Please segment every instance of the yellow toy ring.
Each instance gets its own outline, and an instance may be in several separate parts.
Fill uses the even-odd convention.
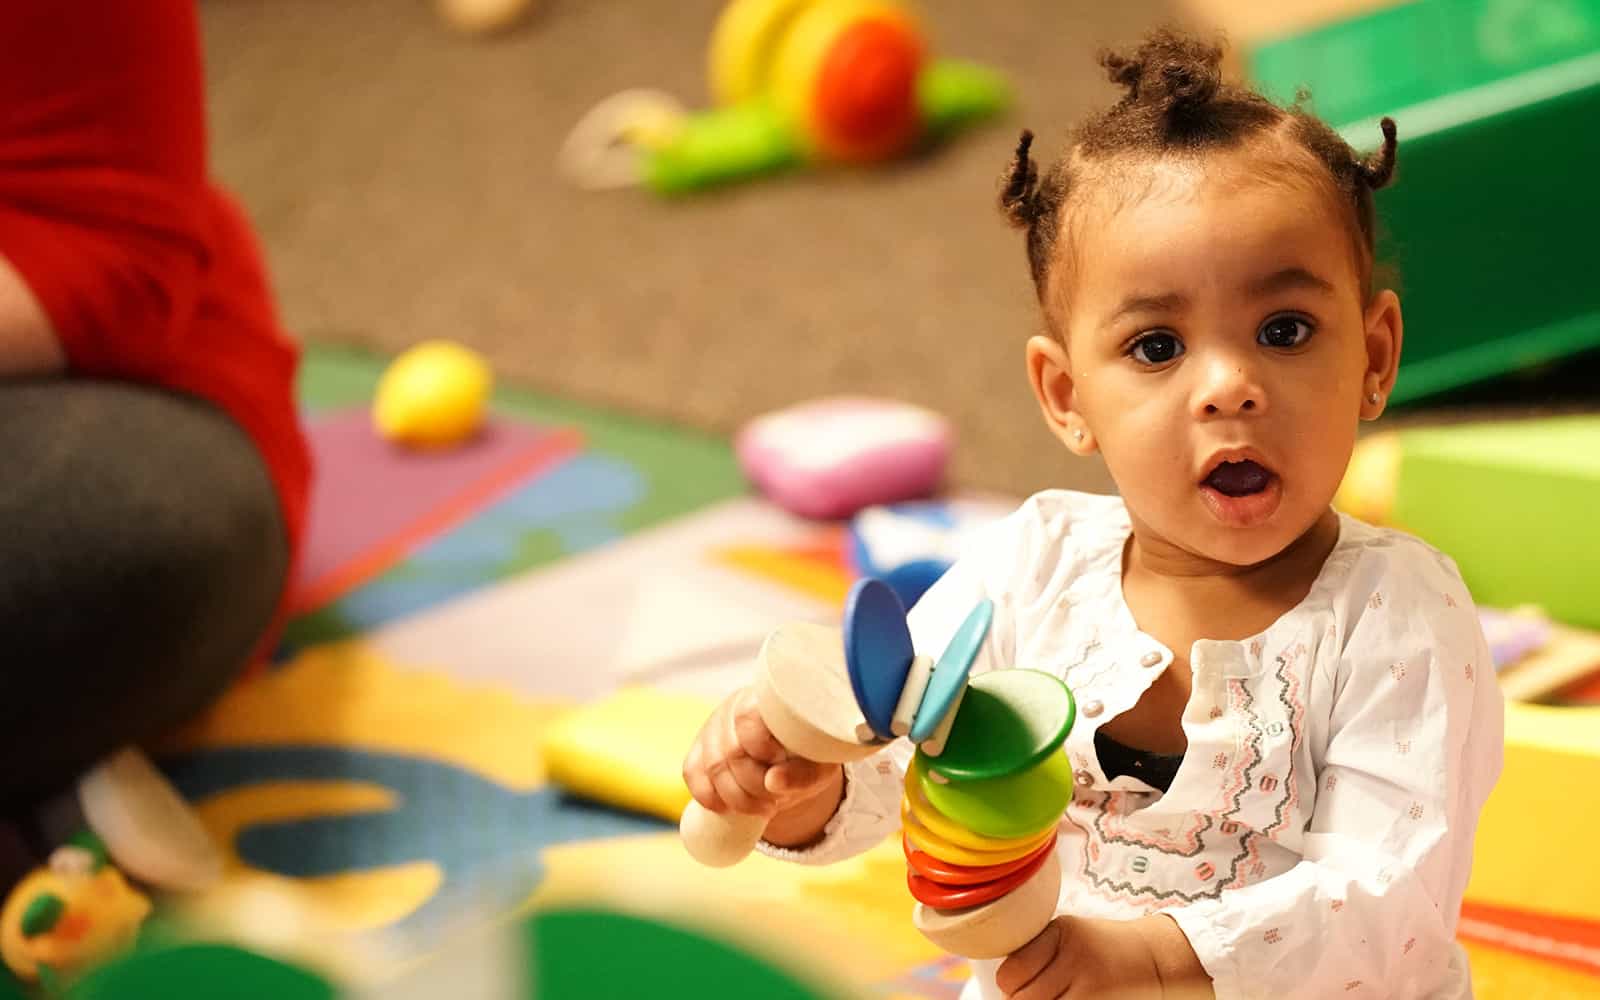
[[[943,862],[968,867],[985,867],[1004,864],[1026,856],[1041,847],[1056,831],[1055,824],[1049,826],[1020,846],[1004,850],[992,851],[977,850],[952,843],[930,830],[919,821],[902,800],[901,816],[905,835],[914,847]]]
[[[903,812],[908,810],[922,827],[950,844],[982,852],[1002,852],[1037,843],[1039,837],[1035,834],[1012,838],[1000,838],[990,837],[964,827],[940,813],[923,794],[913,770],[908,768],[905,783],[905,793],[902,803]]]

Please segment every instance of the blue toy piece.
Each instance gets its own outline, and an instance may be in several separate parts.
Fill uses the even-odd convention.
[[[845,604],[843,624],[846,665],[855,699],[874,734],[883,742],[893,739],[891,722],[914,657],[912,642],[906,623],[906,610],[892,589],[880,580],[865,577],[852,586]]]
[[[953,541],[963,524],[950,504],[944,501],[913,501],[866,509],[852,518],[846,538],[848,560],[860,576],[880,578],[895,592],[904,606],[910,609],[951,566],[954,558]],[[907,557],[908,540],[922,538],[922,546],[911,544],[910,549],[917,554]]]
[[[910,737],[913,743],[920,743],[932,736],[965,689],[971,666],[988,633],[993,618],[993,603],[984,598],[973,609],[952,638],[937,662],[913,720]]]

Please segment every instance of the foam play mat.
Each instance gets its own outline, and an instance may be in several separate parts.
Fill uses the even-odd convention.
[[[893,841],[844,864],[810,869],[757,857],[728,870],[702,869],[683,851],[671,819],[686,798],[676,768],[708,704],[745,680],[765,634],[781,621],[836,622],[853,573],[845,525],[798,519],[746,492],[727,442],[512,392],[499,394],[478,448],[420,466],[376,446],[363,412],[382,364],[358,353],[312,352],[303,382],[307,419],[324,472],[300,614],[272,667],[242,683],[165,747],[160,761],[225,848],[229,878],[175,915],[208,937],[245,941],[365,996],[437,996],[459,983],[460,955],[488,948],[527,915],[596,907],[667,923],[783,969],[804,968],[813,993],[913,1000],[955,1000],[966,965],[937,951],[913,927],[903,857]],[[1462,924],[1480,998],[1577,997],[1600,993],[1600,878],[1579,841],[1547,851],[1523,839],[1561,819],[1545,803],[1568,774],[1583,779],[1600,753],[1582,734],[1588,716],[1569,725],[1529,717],[1514,732],[1540,744],[1507,763],[1515,788],[1490,804],[1472,897]],[[360,517],[361,497],[404,495],[380,517]],[[668,972],[671,948],[631,966]],[[1518,892],[1527,884],[1547,888],[1539,899]]]

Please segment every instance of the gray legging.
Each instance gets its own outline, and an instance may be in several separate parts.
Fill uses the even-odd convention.
[[[231,420],[205,402],[117,382],[57,380],[0,381],[0,819],[24,814],[39,800],[62,791],[76,776],[115,748],[148,740],[191,717],[225,689],[261,639],[285,584],[288,552],[279,508],[263,462],[249,440]]]

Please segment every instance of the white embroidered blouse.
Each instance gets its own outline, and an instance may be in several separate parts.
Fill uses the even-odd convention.
[[[1132,707],[1172,659],[1171,651],[1139,629],[1121,595],[1121,561],[1131,524],[1121,498],[1048,490],[975,535],[956,564],[914,607],[909,620],[916,650],[935,658],[980,597],[995,602],[995,621],[972,670],[1024,667],[1052,672],[1073,690],[1079,714],[1063,748],[1073,762],[1078,788],[1061,821],[1058,843],[1064,874],[1059,913],[1127,919],[1162,910],[1177,920],[1222,997],[1471,997],[1467,959],[1454,937],[1479,812],[1501,769],[1504,705],[1473,604],[1452,561],[1414,537],[1340,515],[1340,536],[1307,597],[1262,633],[1245,641],[1198,641],[1191,650],[1192,692],[1182,719],[1189,746],[1167,794],[1130,775],[1108,780],[1095,756],[1096,727]],[[903,739],[872,758],[847,766],[847,795],[820,842],[800,852],[761,844],[770,855],[820,865],[869,849],[898,827],[898,805],[911,748]]]

